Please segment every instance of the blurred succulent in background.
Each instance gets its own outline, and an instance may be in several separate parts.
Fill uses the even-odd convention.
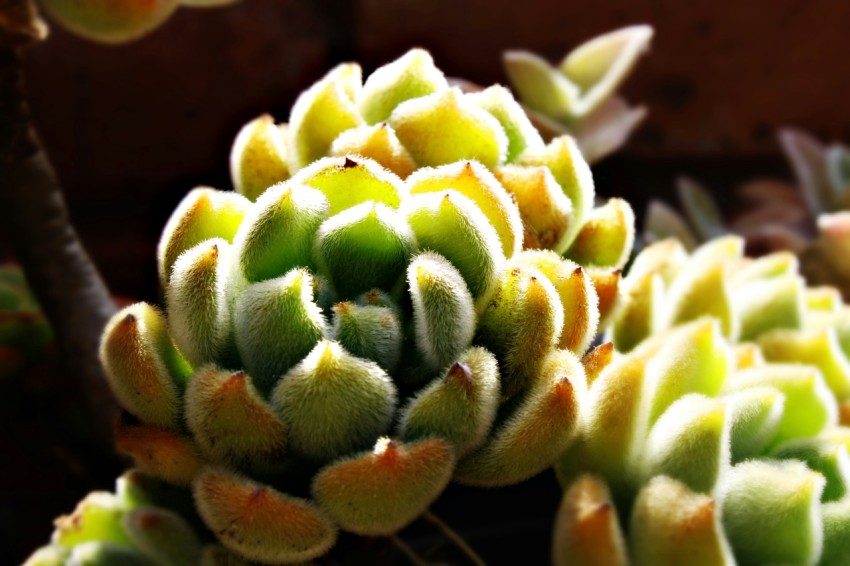
[[[43,362],[47,359],[52,348],[52,331],[50,325],[28,287],[20,267],[9,265],[0,266],[0,379],[16,374],[28,366]]]
[[[565,491],[554,528],[553,559],[559,565],[793,564],[847,565],[850,554],[850,428],[839,424],[835,387],[823,366],[837,360],[823,357],[818,368],[804,355],[779,356],[776,362],[766,362],[782,340],[798,351],[808,335],[767,334],[765,342],[738,344],[726,340],[722,321],[704,316],[652,336],[624,355],[593,354],[594,363],[588,366],[588,394],[578,438],[555,467]]]
[[[741,211],[726,219],[712,194],[692,179],[680,178],[677,189],[683,215],[659,201],[651,201],[642,235],[649,242],[668,237],[677,237],[690,250],[703,241],[725,233],[735,233],[745,238],[748,251],[758,254],[780,250],[788,250],[800,256],[801,270],[809,283],[816,285],[832,285],[839,289],[846,300],[850,300],[850,264],[846,260],[850,251],[850,152],[841,144],[824,145],[805,132],[789,128],[779,132],[780,144],[795,175],[796,187],[775,180],[756,180],[743,185],[734,196],[742,202]]]
[[[181,6],[197,8],[219,6],[233,3],[238,0],[36,0],[53,21],[75,34],[90,40],[103,43],[117,44],[133,41],[157,29]]]
[[[646,114],[644,107],[630,107],[625,100],[615,94],[643,53],[647,50],[654,30],[648,25],[634,25],[598,36],[573,49],[556,68],[540,57],[527,51],[507,51],[504,56],[504,64],[511,83],[534,123],[546,138],[568,133],[575,137],[587,161],[594,163],[619,148]]]
[[[236,138],[230,159],[236,193],[199,187],[188,194],[168,222],[159,244],[159,273],[166,297],[165,312],[142,302],[114,316],[103,335],[102,359],[118,401],[136,420],[121,426],[117,445],[146,473],[174,484],[191,486],[200,516],[225,547],[251,560],[273,563],[307,560],[325,553],[336,541],[338,528],[362,535],[390,535],[421,515],[452,480],[469,485],[500,486],[520,482],[548,468],[573,440],[587,383],[580,357],[609,318],[616,301],[620,269],[629,255],[633,238],[633,213],[619,198],[594,209],[593,177],[574,140],[566,135],[545,144],[509,91],[497,86],[472,94],[451,87],[426,51],[413,50],[363,80],[357,64],[340,65],[299,97],[285,126],[264,115],[246,125]]]
[[[37,550],[29,557],[23,566],[61,566],[65,564],[149,566],[207,565],[226,564],[236,566],[247,563],[217,544],[205,539],[203,528],[194,512],[191,497],[187,492],[156,480],[136,470],[130,470],[117,480],[115,493],[94,492],[87,495],[77,506],[72,514],[58,518],[49,544]]]

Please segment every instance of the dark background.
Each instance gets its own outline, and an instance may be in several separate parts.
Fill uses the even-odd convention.
[[[579,0],[548,2],[540,0],[244,0],[229,7],[205,10],[181,9],[164,27],[141,40],[118,48],[93,44],[53,27],[51,38],[26,53],[26,76],[35,123],[63,183],[75,225],[114,293],[139,300],[157,301],[155,247],[161,228],[176,202],[198,183],[230,189],[227,155],[240,125],[264,111],[285,122],[296,95],[340,61],[359,60],[367,73],[413,46],[427,47],[445,73],[483,84],[506,81],[500,61],[503,49],[520,48],[535,51],[555,62],[583,40],[624,25],[649,22],[657,29],[651,52],[641,60],[623,92],[631,102],[647,105],[650,115],[623,151],[593,168],[599,194],[627,196],[640,212],[651,195],[671,199],[676,174],[687,173],[710,184],[726,207],[735,206],[731,191],[738,182],[756,176],[790,177],[775,140],[776,128],[793,124],[812,131],[824,140],[850,139],[850,62],[847,58],[850,3],[841,1],[643,0]],[[6,419],[42,419],[41,427],[20,431],[21,453],[5,454],[4,497],[14,498],[14,505],[0,507],[0,519],[13,561],[23,559],[36,545],[46,543],[52,527],[48,518],[69,510],[94,480],[91,472],[63,468],[64,455],[44,453],[37,434],[45,435],[51,419],[28,404],[17,409],[30,415],[5,414]],[[544,528],[535,538],[509,541],[548,553],[548,533]],[[541,524],[548,525],[558,499],[549,474],[534,485],[555,492]],[[519,505],[525,497],[506,492],[506,506]],[[517,520],[529,520],[534,511],[516,511]]]

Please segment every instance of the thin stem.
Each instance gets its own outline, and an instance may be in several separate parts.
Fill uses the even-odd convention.
[[[470,561],[477,566],[487,566],[484,561],[459,534],[450,527],[441,519],[428,509],[423,513],[422,517],[433,524],[465,554]]]
[[[402,553],[406,555],[409,560],[416,566],[428,566],[428,562],[423,559],[408,545],[397,535],[393,533],[389,538]]]

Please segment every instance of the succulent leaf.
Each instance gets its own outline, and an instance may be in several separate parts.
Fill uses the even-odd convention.
[[[508,148],[508,138],[499,121],[488,112],[474,104],[455,87],[403,102],[396,107],[389,119],[399,139],[420,166],[436,166],[463,160],[475,160],[491,168],[505,162]],[[452,143],[445,143],[448,138]]]
[[[237,464],[262,465],[281,455],[286,443],[286,429],[282,422],[261,397],[253,384],[250,376],[241,371],[234,372],[220,369],[212,364],[199,369],[190,381],[186,394],[186,418],[188,426],[201,448],[216,461]]]
[[[315,235],[322,221],[326,218],[329,205],[327,198],[318,190],[307,186],[286,183],[271,187],[259,197],[246,215],[234,238],[235,258],[239,272],[245,280],[252,283],[281,276],[294,267],[314,267],[312,256]]]
[[[206,187],[200,187],[189,192],[179,204],[168,220],[159,241],[157,256],[160,282],[164,287],[168,283],[174,263],[183,252],[206,240],[213,238],[221,238],[228,242],[232,242],[238,228],[250,206],[250,201],[237,193],[217,191]]]
[[[283,276],[250,285],[239,297],[236,303],[234,322],[236,343],[242,360],[256,387],[266,394],[284,374],[310,352],[323,336],[327,325],[321,310],[314,301],[313,277],[306,269],[295,268]]]
[[[204,463],[195,444],[179,434],[148,425],[119,426],[116,436],[116,447],[119,452],[128,456],[132,459],[136,467],[151,476],[176,485],[186,486],[190,483]]]
[[[753,461],[741,463],[732,468],[726,484],[722,507],[722,522],[738,562],[756,564],[812,564],[817,561],[822,545],[822,519],[819,501],[826,480],[819,474],[809,470],[800,462],[782,462],[776,463]]]
[[[604,482],[591,475],[584,475],[577,479],[564,494],[556,518],[553,541],[553,565],[558,566],[625,566],[629,563],[627,550],[624,539],[610,495]]]
[[[401,143],[392,127],[384,121],[374,125],[363,125],[343,132],[333,141],[330,151],[331,156],[357,155],[371,159],[383,167],[394,173],[403,179],[410,175],[416,168],[416,164],[410,154]]]
[[[362,72],[358,64],[347,63],[339,65],[330,71],[319,81],[300,95],[293,106],[289,119],[291,146],[288,151],[290,158],[290,169],[296,171],[327,155],[334,139],[341,133],[364,123],[355,101],[362,87]]]
[[[454,363],[429,385],[418,393],[407,405],[400,415],[399,434],[404,440],[412,440],[434,436],[448,441],[453,447],[456,455],[460,458],[481,445],[485,440],[495,419],[500,397],[499,372],[496,358],[484,348],[474,347],[462,353]]]
[[[271,488],[240,477],[224,470],[208,468],[197,477],[193,484],[193,492],[200,515],[210,529],[214,532],[225,547],[251,560],[269,563],[281,563],[307,560],[323,555],[337,540],[337,529],[317,507],[305,500],[286,495]]]
[[[407,276],[413,307],[414,328],[417,346],[428,363],[436,370],[441,370],[454,361],[460,353],[470,345],[475,329],[476,318],[474,308],[473,299],[461,275],[454,266],[440,255],[430,252],[425,252],[415,257],[408,267]]]
[[[406,54],[392,62],[377,69],[366,79],[358,98],[358,105],[363,117],[368,124],[374,124],[387,120],[398,105],[407,100],[417,98],[448,89],[448,82],[442,72],[436,67],[430,54],[422,49],[411,49]]]
[[[383,437],[378,440],[373,450],[334,463],[320,471],[314,479],[312,490],[314,496],[323,509],[345,530],[364,535],[388,535],[404,527],[427,509],[449,482],[455,461],[453,450],[445,440],[434,438],[411,443],[402,443]]]
[[[612,198],[604,205],[589,212],[581,229],[567,251],[567,256],[581,265],[619,269],[623,267],[628,259],[634,242],[634,214],[629,204],[622,199]]]
[[[685,484],[665,476],[656,476],[638,494],[630,524],[630,542],[636,566],[659,566],[685,564],[715,566],[734,565],[735,561],[720,522],[720,510],[718,504],[712,497],[692,491]]]
[[[359,294],[373,288],[390,289],[402,275],[404,268],[416,248],[416,240],[410,227],[399,213],[385,205],[367,201],[330,217],[320,226],[316,239],[314,255],[321,271],[328,274],[332,284],[341,298],[353,298]]]
[[[490,113],[498,120],[507,136],[508,140],[508,146],[506,158],[507,163],[514,162],[526,149],[537,150],[543,149],[544,144],[543,139],[531,122],[521,106],[507,89],[499,85],[493,85],[479,92],[470,93],[466,99]]]
[[[322,339],[305,358],[282,378],[272,394],[273,407],[288,429],[291,449],[312,460],[326,461],[369,445],[374,438],[386,432],[390,425],[396,404],[396,389],[386,372],[373,362],[358,358],[345,351],[338,343]]]
[[[360,305],[348,302],[334,304],[334,323],[329,335],[349,352],[358,357],[372,360],[388,372],[392,372],[398,364],[401,356],[402,340],[401,324],[396,311],[389,306],[375,305]]]
[[[122,517],[122,526],[137,547],[156,564],[195,564],[199,562],[201,551],[201,544],[190,525],[181,517],[175,513],[164,509],[143,507],[131,510]]]
[[[180,424],[181,390],[191,370],[174,347],[168,334],[166,322],[159,310],[145,303],[138,303],[125,308],[114,315],[105,328],[100,349],[100,358],[114,393],[124,408],[145,422],[169,429],[178,429]]]
[[[271,115],[265,114],[248,123],[239,131],[232,147],[230,155],[230,175],[235,190],[253,202],[269,187],[279,182],[285,181],[290,176],[286,153],[287,151],[285,140],[289,130],[276,125]]]

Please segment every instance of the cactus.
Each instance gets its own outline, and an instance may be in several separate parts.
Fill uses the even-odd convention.
[[[738,189],[738,195],[745,204],[743,211],[730,218],[725,218],[718,204],[708,190],[695,181],[687,178],[680,179],[677,187],[683,215],[659,201],[650,202],[644,228],[644,238],[650,242],[672,236],[678,238],[690,249],[709,239],[727,233],[739,234],[746,239],[748,251],[755,253],[788,250],[800,256],[801,271],[811,284],[838,287],[846,300],[850,300],[850,271],[843,259],[847,255],[850,230],[850,199],[848,171],[850,156],[846,147],[838,143],[825,145],[803,131],[789,128],[779,131],[779,142],[795,175],[796,188],[778,181],[760,180],[748,183]]]
[[[422,515],[450,482],[496,487],[521,482],[549,467],[574,440],[587,388],[586,372],[579,360],[614,312],[620,270],[632,249],[633,213],[626,202],[616,199],[594,209],[593,177],[574,140],[566,135],[545,144],[509,91],[497,86],[471,95],[450,86],[427,52],[415,49],[362,80],[357,64],[339,65],[299,97],[285,126],[263,115],[239,132],[230,157],[235,193],[199,187],[187,195],[168,222],[159,244],[159,277],[165,292],[165,310],[141,302],[118,313],[104,331],[101,358],[117,398],[133,419],[119,430],[118,446],[147,474],[191,488],[200,517],[225,548],[249,560],[271,563],[311,560],[334,546],[339,529],[362,535],[390,535]]]
[[[210,7],[232,3],[237,0],[38,0],[39,4],[52,19],[66,29],[82,37],[102,43],[117,44],[135,40],[153,31],[163,24],[181,5],[189,7]]]
[[[4,378],[17,374],[27,367],[45,361],[52,348],[52,331],[50,325],[28,287],[23,274],[18,267],[10,265],[0,266],[0,378]]]
[[[186,492],[158,481],[136,470],[129,470],[117,480],[115,493],[103,491],[89,493],[77,506],[72,514],[58,518],[49,544],[34,551],[23,566],[60,566],[64,564],[110,565],[121,564],[144,566],[190,564],[248,564],[221,546],[210,542],[199,527],[197,516],[192,512],[192,500]]]
[[[532,119],[545,135],[560,135],[568,133],[576,137],[586,159],[591,163],[596,162],[620,147],[647,113],[643,107],[634,108],[629,106],[623,98],[613,95],[631,71],[641,54],[647,50],[653,34],[652,27],[645,25],[636,25],[613,31],[596,37],[574,48],[556,68],[540,57],[527,51],[509,51],[504,54],[504,64],[511,83]]]

